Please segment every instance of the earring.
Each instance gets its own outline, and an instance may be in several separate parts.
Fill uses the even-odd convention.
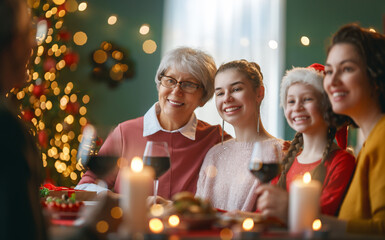
[[[222,119],[222,130],[221,143],[223,146],[224,136],[224,119]]]
[[[258,114],[257,127],[257,133],[259,136],[259,132],[260,122],[259,124],[260,120],[260,114]]]

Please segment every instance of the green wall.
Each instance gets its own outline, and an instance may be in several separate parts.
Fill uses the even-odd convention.
[[[105,137],[114,126],[123,121],[143,115],[148,109],[157,99],[157,92],[154,77],[160,60],[161,46],[161,39],[163,16],[163,0],[93,0],[88,2],[88,8],[83,12],[76,12],[71,14],[66,23],[71,32],[84,31],[88,36],[88,40],[86,44],[75,49],[80,54],[80,61],[76,72],[72,74],[76,78],[76,82],[81,86],[82,90],[90,95],[91,100],[88,106],[88,118],[96,126],[100,136]],[[115,88],[111,88],[104,82],[97,82],[91,78],[91,53],[98,48],[103,41],[112,41],[125,49],[129,50],[131,58],[135,63],[135,76],[123,82]],[[157,49],[155,53],[151,54],[146,54],[142,49],[142,43],[148,39],[153,39],[157,44]],[[150,33],[144,36],[139,33],[139,27],[145,23],[150,24]],[[117,15],[119,21],[114,25],[108,25],[107,22],[108,17],[113,14]]]
[[[287,0],[286,25],[286,69],[290,69],[294,66],[297,67],[304,67],[316,62],[323,64],[326,59],[326,51],[332,34],[338,30],[340,26],[348,23],[355,22],[359,23],[362,27],[373,27],[378,31],[384,33],[382,20],[385,13],[385,0],[325,0],[321,1],[307,0]],[[289,127],[285,120],[285,139],[292,139],[294,135],[294,131]],[[310,45],[306,47],[300,44],[300,39],[303,35],[310,38]]]
[[[79,65],[74,77],[81,86],[91,97],[91,101],[88,107],[88,118],[97,126],[101,136],[105,137],[109,131],[120,122],[143,115],[146,111],[157,99],[157,92],[154,82],[154,78],[161,56],[164,0],[93,0],[88,2],[87,11],[74,13],[68,18],[67,23],[71,32],[82,31],[86,32],[88,36],[88,41],[86,45],[76,48],[81,57]],[[324,63],[326,56],[326,49],[331,36],[341,25],[352,22],[358,22],[365,27],[373,27],[382,32],[382,18],[385,13],[385,0],[325,0],[321,1],[307,0],[286,0],[286,44],[285,63],[286,69],[290,69],[294,66],[307,66],[315,62]],[[90,55],[92,51],[99,47],[100,43],[106,40],[112,40],[121,46],[129,50],[132,58],[136,65],[136,73],[134,78],[124,82],[114,89],[109,88],[107,84],[93,81],[90,76],[91,68]],[[143,52],[142,47],[143,40],[152,39],[157,43],[158,49],[154,54],[147,54]],[[144,23],[150,24],[151,30],[148,35],[143,36],[138,33],[139,27]],[[284,139],[292,139],[294,132],[283,119],[285,132]],[[107,24],[107,18],[114,13],[118,16],[118,22],[111,26]],[[300,38],[304,35],[310,38],[310,45],[306,47],[300,44]],[[284,118],[282,112],[280,118]]]

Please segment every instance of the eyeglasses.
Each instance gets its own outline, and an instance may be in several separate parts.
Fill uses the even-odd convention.
[[[160,78],[161,85],[167,88],[175,88],[178,83],[180,87],[184,92],[189,93],[193,93],[198,89],[203,87],[199,84],[188,81],[181,81],[179,82],[175,79],[171,77],[163,75],[161,75],[161,80]]]

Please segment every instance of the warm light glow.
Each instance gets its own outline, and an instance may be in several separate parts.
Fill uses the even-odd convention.
[[[79,11],[83,11],[86,10],[87,6],[87,3],[85,2],[83,2],[79,4],[78,9]]]
[[[141,172],[143,168],[143,162],[141,158],[139,157],[134,157],[131,162],[131,169],[135,172]]]
[[[53,0],[53,2],[57,5],[61,5],[66,1],[64,0]]]
[[[270,40],[268,44],[271,49],[277,49],[278,48],[278,44],[277,41],[273,40]]]
[[[156,217],[157,217],[161,216],[164,212],[164,207],[160,204],[153,204],[150,208],[150,214]]]
[[[143,35],[144,35],[148,34],[150,30],[150,26],[147,24],[143,24],[140,28],[139,33]]]
[[[79,112],[81,115],[85,115],[87,112],[87,108],[83,106],[81,108],[80,106]]]
[[[78,8],[78,4],[76,0],[67,0],[65,4],[65,7],[68,12],[75,12]]]
[[[100,64],[104,63],[107,59],[107,53],[105,51],[101,50],[98,50],[94,52],[93,57],[94,61],[99,64]]]
[[[118,60],[122,60],[123,58],[123,53],[119,51],[115,50],[116,51],[113,51],[111,55],[114,59]]]
[[[220,233],[220,238],[224,240],[225,239],[231,239],[233,238],[233,234],[232,230],[228,228],[225,228],[221,230]]]
[[[79,122],[81,126],[85,126],[88,122],[86,118],[85,117],[81,117],[79,120]]]
[[[102,221],[97,222],[96,226],[96,230],[100,233],[105,233],[107,232],[109,228],[109,224],[105,221],[102,220]]]
[[[315,219],[312,225],[312,229],[315,231],[319,231],[322,227],[322,223],[320,219],[316,219],[316,221]]]
[[[122,209],[119,207],[113,207],[111,210],[111,216],[115,219],[120,219],[122,217],[123,213]]]
[[[302,36],[301,39],[301,44],[303,44],[305,46],[309,46],[310,42],[310,39],[308,37],[304,36]]]
[[[164,228],[163,224],[161,220],[157,218],[154,218],[149,221],[149,226],[150,230],[154,233],[160,233],[162,232]]]
[[[148,54],[151,54],[155,52],[157,48],[157,45],[155,41],[151,40],[147,40],[143,43],[142,47],[144,52]]]
[[[179,217],[176,215],[171,215],[168,220],[169,225],[172,227],[177,227],[179,225],[180,221]]]
[[[57,29],[60,29],[62,27],[63,21],[58,21],[55,25],[56,30]]]
[[[370,28],[369,31],[373,32],[377,32],[376,31],[374,28]]]
[[[243,221],[242,226],[243,230],[248,231],[252,230],[254,227],[254,223],[253,219],[249,218],[247,218]]]
[[[107,21],[109,25],[114,25],[117,21],[117,16],[113,15],[111,15],[108,19],[108,21]]]
[[[306,185],[307,184],[311,182],[311,174],[308,172],[306,172],[303,176],[303,181]]]
[[[61,132],[63,129],[63,125],[60,123],[59,122],[56,126],[56,130],[57,132]]]
[[[85,33],[81,31],[77,32],[76,32],[73,37],[73,41],[74,41],[76,45],[82,46],[82,45],[86,44],[88,38],[86,34],[87,33]]]
[[[85,104],[89,103],[90,99],[91,98],[87,95],[84,95],[82,99],[83,103]]]

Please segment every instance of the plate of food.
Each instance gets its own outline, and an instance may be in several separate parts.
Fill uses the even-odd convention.
[[[82,201],[77,201],[74,194],[70,199],[67,195],[63,194],[61,198],[49,196],[44,199],[42,199],[41,203],[43,208],[49,215],[52,219],[58,219],[73,220],[77,219],[80,215],[80,213],[84,206],[84,202]]]
[[[181,192],[174,195],[172,199],[173,201],[172,205],[166,211],[165,216],[176,215],[180,218],[180,227],[185,228],[190,230],[199,229],[207,229],[211,228],[218,218],[217,217],[217,211],[213,208],[211,204],[208,200],[204,200],[194,196],[191,192]]]

